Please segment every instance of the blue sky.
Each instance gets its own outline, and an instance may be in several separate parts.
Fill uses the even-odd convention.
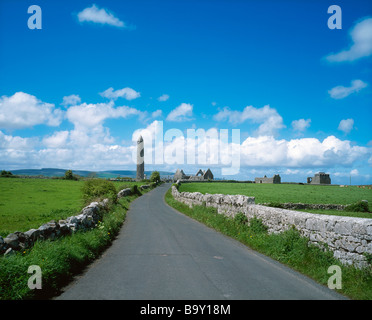
[[[240,129],[240,173],[232,178],[252,179],[256,176],[280,174],[283,181],[306,182],[306,177],[322,170],[331,174],[332,183],[348,184],[351,176],[352,183],[372,184],[372,44],[372,5],[370,1],[245,1],[44,1],[0,0],[0,169],[55,167],[87,170],[134,169],[132,140],[141,129],[153,130],[161,122],[164,131],[177,128],[186,136],[187,129],[222,130]],[[176,163],[151,164],[147,159],[146,169],[175,170],[182,167],[187,174],[210,166],[216,176],[221,176],[221,163],[200,164]],[[330,16],[326,9],[335,4],[342,9],[342,29],[329,29],[327,23]],[[42,29],[29,29],[27,22],[32,15],[26,11],[30,5],[38,5],[42,11]],[[186,141],[175,139],[168,144],[176,150]]]

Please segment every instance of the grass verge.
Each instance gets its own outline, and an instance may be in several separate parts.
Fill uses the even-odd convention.
[[[84,267],[97,258],[112,241],[119,231],[125,219],[129,204],[137,196],[131,196],[120,199],[119,204],[113,205],[109,212],[105,213],[97,228],[91,230],[86,232],[78,232],[72,235],[66,236],[53,241],[37,241],[33,247],[24,251],[10,256],[0,257],[0,300],[41,299],[48,299],[58,294],[61,288],[65,285],[77,274],[82,271]],[[30,265],[36,265],[41,268],[42,276],[42,289],[29,290],[28,286],[28,281],[31,276],[27,272]]]
[[[372,269],[358,269],[351,266],[344,266],[337,259],[333,258],[332,252],[328,251],[324,251],[313,245],[308,246],[308,240],[300,235],[298,231],[294,229],[278,234],[268,234],[266,228],[259,219],[252,220],[249,226],[241,215],[238,215],[233,219],[217,213],[215,208],[200,206],[195,206],[191,208],[186,205],[175,200],[171,193],[171,189],[169,189],[165,196],[166,202],[175,209],[200,222],[218,231],[239,241],[253,249],[266,255],[312,278],[321,284],[326,285],[331,274],[328,274],[328,268],[332,265],[336,265],[340,266],[342,274],[342,289],[334,289],[338,292],[352,299],[359,300],[372,300]]]

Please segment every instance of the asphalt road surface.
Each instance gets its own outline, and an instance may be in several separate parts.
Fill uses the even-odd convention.
[[[215,231],[169,207],[164,200],[164,196],[171,184],[163,184],[132,202],[125,222],[117,238],[99,259],[88,267],[86,271],[71,283],[57,299],[74,300],[78,299],[145,300],[209,300],[232,299],[236,300],[263,299],[289,299],[293,300],[332,299],[344,299],[344,297],[283,265],[250,249],[238,242]]]

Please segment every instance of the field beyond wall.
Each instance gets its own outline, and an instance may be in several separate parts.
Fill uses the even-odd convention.
[[[255,197],[256,204],[271,203],[295,203],[318,204],[336,204],[347,205],[355,203],[362,200],[367,200],[369,204],[369,212],[351,212],[332,210],[305,210],[308,212],[323,214],[345,215],[349,216],[367,218],[372,218],[372,189],[360,188],[356,186],[338,187],[340,186],[310,185],[286,184],[258,184],[250,183],[204,182],[202,183],[182,183],[179,189],[180,192],[197,192],[213,194],[229,194],[234,195],[238,194]]]
[[[80,180],[76,181],[72,180],[55,179],[17,178],[0,178],[0,236],[5,237],[10,233],[17,231],[24,232],[32,228],[36,229],[41,225],[52,220],[60,220],[78,214],[85,204],[82,195],[81,189],[85,180]],[[132,185],[137,183],[131,182],[113,182],[117,189],[123,185]]]

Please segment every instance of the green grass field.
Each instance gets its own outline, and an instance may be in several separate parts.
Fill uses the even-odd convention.
[[[76,214],[83,208],[85,204],[83,200],[81,191],[84,181],[75,181],[55,179],[32,179],[10,178],[0,178],[0,236],[4,237],[12,232],[19,231],[24,232],[32,228],[37,228],[41,225],[51,220],[56,220],[63,219]],[[123,185],[131,185],[136,184],[133,182],[113,182],[117,188]]]
[[[368,200],[369,206],[369,211],[372,211],[372,190],[359,188],[355,186],[347,187],[311,185],[283,184],[265,184],[213,182],[209,183],[185,183],[180,185],[180,192],[197,192],[215,194],[239,194],[255,197],[256,204],[273,202],[282,203],[290,202],[295,203],[322,204],[341,204],[345,205],[354,203],[361,200]],[[355,216],[366,218],[372,218],[372,213],[357,213],[332,210],[305,210],[316,213]]]

